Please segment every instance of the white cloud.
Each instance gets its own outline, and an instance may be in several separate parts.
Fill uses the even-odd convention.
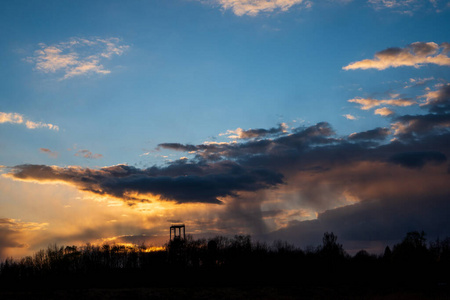
[[[76,76],[91,74],[107,74],[111,72],[104,67],[102,63],[103,61],[111,59],[114,55],[119,56],[123,54],[130,46],[122,44],[118,38],[99,39],[101,38],[87,39],[73,38],[69,41],[49,46],[41,42],[39,45],[41,49],[35,51],[34,56],[26,58],[28,61],[35,64],[36,70],[46,73],[54,73],[59,72],[65,75],[60,79],[65,79]]]
[[[384,70],[391,67],[397,67],[408,66],[418,68],[426,64],[433,64],[441,66],[450,66],[450,57],[448,56],[447,43],[439,45],[433,42],[417,42],[410,44],[403,48],[389,48],[376,53],[373,59],[366,59],[352,63],[342,68],[345,70],[366,69],[371,69]]]
[[[28,129],[32,129],[45,128],[52,130],[59,131],[59,126],[52,124],[48,123],[36,122],[29,120],[25,119],[23,115],[16,113],[10,113],[0,112],[0,123],[1,123],[24,124]]]

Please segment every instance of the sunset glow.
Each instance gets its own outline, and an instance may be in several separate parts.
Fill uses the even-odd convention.
[[[335,232],[349,252],[367,248],[378,253],[402,238],[407,231],[425,231],[430,239],[450,235],[450,3],[446,1],[219,0],[79,1],[22,1],[3,1],[0,5],[0,51],[2,58],[0,92],[0,259],[30,255],[50,245],[116,245],[133,248],[144,245],[143,252],[165,250],[171,224],[184,223],[188,235],[200,238],[243,234],[268,243],[282,239],[301,247],[319,244],[324,232]]]

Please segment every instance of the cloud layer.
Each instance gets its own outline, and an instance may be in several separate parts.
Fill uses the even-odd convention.
[[[339,136],[328,122],[321,122],[314,125],[291,128],[282,124],[269,129],[259,128],[228,131],[225,137],[232,137],[233,142],[214,142],[201,144],[161,143],[155,151],[168,150],[185,152],[184,156],[190,157],[171,162],[163,166],[155,166],[143,169],[125,165],[108,166],[98,169],[36,165],[21,165],[13,167],[6,176],[15,180],[45,183],[63,183],[98,197],[114,198],[133,207],[148,203],[150,210],[167,203],[177,203],[201,212],[195,205],[208,205],[200,210],[209,217],[189,217],[192,228],[210,228],[222,232],[248,232],[263,236],[274,229],[279,238],[290,236],[291,241],[300,242],[300,237],[306,241],[308,236],[320,236],[325,230],[334,230],[352,242],[372,236],[385,242],[387,238],[400,238],[408,230],[435,230],[430,235],[438,234],[437,224],[444,224],[439,233],[449,229],[442,213],[448,205],[449,190],[450,124],[449,85],[445,84],[424,93],[420,107],[425,113],[416,115],[395,115],[389,127],[380,127],[344,136]],[[393,106],[408,104],[407,100],[393,99],[386,100],[354,101],[370,108],[388,104]],[[386,231],[383,237],[376,234],[375,225]],[[423,207],[426,213],[421,217],[418,207]],[[387,217],[380,219],[384,211]],[[433,219],[425,219],[432,215]]]

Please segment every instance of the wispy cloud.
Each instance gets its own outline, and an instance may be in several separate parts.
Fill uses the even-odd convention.
[[[58,157],[58,152],[50,150],[51,149],[45,148],[39,148],[40,152],[45,153],[49,155],[49,157],[56,158]]]
[[[123,44],[119,38],[110,38],[106,39],[96,38],[90,39],[72,38],[67,42],[63,42],[49,46],[43,43],[39,43],[40,49],[35,51],[33,56],[26,59],[34,64],[36,70],[46,73],[63,73],[62,80],[76,76],[91,74],[109,74],[111,71],[105,68],[102,63],[106,60],[110,59],[114,56],[121,56],[130,46]]]
[[[371,98],[361,98],[357,97],[359,98],[355,98],[348,100],[348,102],[360,104],[360,108],[363,110],[369,110],[375,107],[383,105],[398,106],[402,107],[409,106],[417,104],[417,102],[413,100],[409,99],[389,99],[379,100]]]
[[[428,77],[430,78],[410,78],[409,80],[409,84],[408,84],[404,87],[405,89],[408,88],[415,87],[427,84],[429,82],[434,80],[436,78],[432,77]]]
[[[406,14],[411,15],[420,10],[427,9],[431,9],[432,11],[439,12],[443,9],[445,9],[448,5],[447,1],[435,0],[374,0],[368,0],[368,2],[375,10],[389,9],[397,13]]]
[[[290,9],[291,7],[302,4],[306,8],[311,7],[312,3],[311,1],[299,0],[217,0],[213,2],[217,2],[223,9],[227,10],[229,9],[233,11],[233,13],[239,16],[247,15],[251,16],[255,16],[263,12],[286,11]]]
[[[347,114],[343,115],[346,119],[351,120],[356,120],[357,118],[357,117],[350,114]]]
[[[0,218],[0,228],[8,228],[9,230],[18,232],[22,231],[45,230],[49,224],[48,223],[28,222],[24,222],[20,220],[8,218]]]
[[[75,156],[81,157],[89,159],[99,159],[103,157],[103,155],[97,153],[95,154],[90,151],[86,149],[80,149],[82,150],[78,150],[74,155]]]
[[[38,122],[27,120],[22,114],[14,113],[10,113],[0,112],[0,123],[1,123],[24,124],[28,129],[32,129],[45,128],[52,130],[58,131],[59,127],[56,125],[48,123]]]
[[[376,53],[374,59],[367,59],[351,63],[343,68],[344,70],[367,69],[371,69],[384,70],[391,67],[397,67],[408,66],[418,68],[427,64],[433,64],[441,66],[450,66],[450,58],[448,55],[448,43],[444,43],[440,45],[433,42],[416,42],[411,44],[410,44],[403,48],[389,48]]]

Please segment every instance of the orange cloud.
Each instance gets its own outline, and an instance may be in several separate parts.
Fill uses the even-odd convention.
[[[356,98],[348,100],[348,102],[360,104],[362,110],[368,110],[378,106],[384,105],[399,106],[403,107],[410,106],[417,104],[417,102],[413,100],[407,99],[393,99],[379,100],[371,98]]]
[[[397,67],[408,66],[418,68],[426,64],[435,64],[441,66],[450,66],[450,58],[446,50],[445,44],[439,45],[433,42],[416,42],[406,46],[405,48],[390,48],[376,53],[374,58],[355,62],[354,62],[342,68],[345,70],[366,69],[371,69],[384,70],[391,67]]]
[[[236,15],[240,16],[247,15],[254,16],[262,12],[272,12],[277,10],[284,11],[289,10],[292,6],[302,4],[302,3],[308,8],[313,4],[309,1],[301,0],[218,0],[218,3],[225,9],[231,9]]]
[[[59,126],[52,124],[48,123],[36,122],[29,120],[26,119],[22,114],[14,113],[10,113],[0,112],[0,123],[25,124],[25,126],[29,129],[46,128],[52,130],[58,131],[59,130]]]
[[[385,107],[377,109],[374,112],[374,113],[382,116],[386,116],[394,114],[394,111],[391,110]]]

